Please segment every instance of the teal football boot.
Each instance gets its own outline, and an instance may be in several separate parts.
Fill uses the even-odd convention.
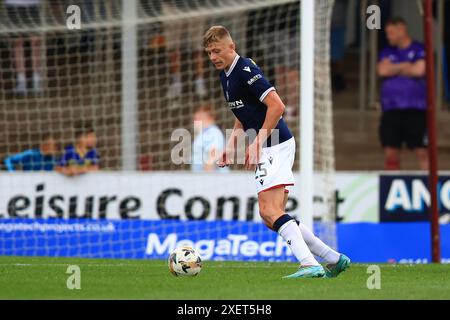
[[[314,266],[302,266],[294,273],[290,275],[283,277],[283,279],[296,278],[320,278],[325,277],[326,272],[325,272],[324,268],[320,265]]]
[[[325,271],[326,273],[326,278],[332,278],[336,277],[341,273],[345,271],[346,269],[350,267],[351,263],[351,261],[348,257],[343,254],[341,254],[337,263],[335,264],[330,264],[326,265]]]

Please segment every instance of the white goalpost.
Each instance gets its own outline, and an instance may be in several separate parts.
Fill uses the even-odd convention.
[[[301,46],[300,50],[301,54],[300,69],[302,82],[300,88],[300,129],[301,148],[300,153],[300,176],[301,184],[306,187],[301,188],[300,205],[302,222],[311,230],[313,230],[313,207],[314,185],[314,48],[315,32],[311,32],[314,28],[314,0],[301,0],[301,14],[300,18],[301,22]]]
[[[123,20],[122,18],[122,56],[127,58],[122,60],[122,142],[122,170],[127,171],[136,170],[137,160],[136,154],[137,150],[136,136],[138,136],[137,130],[138,114],[137,105],[138,101],[137,92],[138,76],[137,71],[138,65],[137,42],[137,0],[122,1]]]

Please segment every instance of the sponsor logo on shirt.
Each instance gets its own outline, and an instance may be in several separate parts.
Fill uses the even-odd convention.
[[[250,74],[251,71],[249,67],[247,66],[246,66],[242,69],[245,71],[249,72]]]
[[[230,109],[235,109],[243,107],[244,105],[242,101],[243,100],[236,100],[238,101],[228,102],[228,105]]]
[[[248,81],[247,80],[248,85],[252,85],[256,80],[257,82],[257,80],[262,78],[262,75],[261,74],[257,74]]]

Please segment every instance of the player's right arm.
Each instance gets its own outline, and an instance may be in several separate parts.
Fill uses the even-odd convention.
[[[402,76],[412,77],[416,77],[421,78],[419,77],[424,77],[426,72],[426,63],[424,59],[420,59],[420,60],[414,62],[410,62],[404,63],[402,68],[400,72]]]
[[[218,160],[216,162],[219,167],[223,167],[228,166],[228,165],[233,163],[234,156],[236,151],[236,145],[238,140],[239,142],[239,138],[243,133],[243,125],[236,117],[233,129],[225,148]]]
[[[7,171],[11,172],[15,171],[15,168],[14,163],[16,163],[18,162],[17,157],[17,155],[14,155],[7,157],[4,161]]]

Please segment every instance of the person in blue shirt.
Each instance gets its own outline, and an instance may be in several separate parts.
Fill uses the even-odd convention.
[[[76,138],[76,142],[74,145],[70,145],[65,148],[64,153],[60,159],[56,168],[57,171],[68,176],[74,176],[93,171],[98,171],[100,158],[96,149],[97,140],[95,131],[92,126],[84,124],[78,124],[75,131]]]
[[[20,153],[9,156],[4,160],[5,165],[7,170],[11,172],[19,170],[26,171],[53,171],[56,163],[57,145],[52,135],[48,133],[42,135],[41,142],[38,148],[27,150]]]
[[[219,168],[215,165],[215,160],[217,159],[218,155],[222,153],[225,145],[225,138],[223,133],[219,127],[215,124],[215,113],[213,107],[208,104],[202,104],[195,109],[193,118],[194,124],[195,137],[193,142],[192,151],[193,159],[191,168],[193,172],[226,172],[230,170],[227,167]]]
[[[344,255],[338,253],[324,243],[309,230],[303,223],[299,223],[285,211],[287,199],[286,187],[294,184],[294,177],[292,171],[295,154],[295,141],[282,116],[285,110],[285,106],[275,89],[266,78],[262,71],[254,61],[240,56],[236,51],[236,46],[227,29],[222,26],[213,26],[204,34],[203,43],[206,52],[210,60],[220,72],[220,78],[224,94],[228,107],[235,117],[235,125],[222,155],[218,158],[217,165],[223,167],[233,163],[236,153],[236,141],[246,142],[240,138],[244,134],[249,135],[250,144],[247,148],[244,163],[246,168],[255,171],[255,184],[258,195],[259,213],[264,223],[283,238],[300,264],[299,270],[285,278],[303,278],[334,277],[350,266],[350,259]],[[313,253],[326,261],[327,265],[326,271],[314,257]]]

